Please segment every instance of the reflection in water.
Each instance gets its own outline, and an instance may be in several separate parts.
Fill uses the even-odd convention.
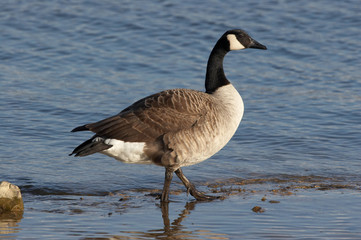
[[[120,231],[127,235],[121,235],[113,236],[108,239],[166,239],[204,239],[204,237],[214,239],[229,239],[226,234],[221,234],[213,233],[208,230],[198,230],[192,231],[183,227],[182,222],[194,209],[197,202],[187,202],[183,210],[171,224],[169,217],[169,203],[161,203],[160,207],[163,220],[164,228],[160,229],[149,230],[145,232],[137,231]],[[105,239],[103,238],[97,238],[100,239]],[[83,239],[88,239],[87,237]],[[199,236],[199,238],[196,237]]]
[[[229,178],[215,181],[212,183],[203,183],[203,186],[207,186],[209,193],[220,193],[223,199],[236,195],[241,196],[259,194],[268,194],[284,196],[292,195],[302,189],[311,189],[323,191],[339,189],[360,190],[360,183],[347,183],[343,178],[314,176],[301,176],[282,174],[275,176],[261,176],[261,178],[244,179],[238,178]],[[120,235],[108,235],[97,238],[90,239],[103,239],[107,238],[112,239],[205,239],[227,239],[232,238],[228,235],[223,233],[215,233],[208,229],[189,228],[189,223],[181,223],[195,210],[195,206],[200,202],[195,201],[186,203],[183,209],[173,221],[169,218],[169,211],[173,211],[169,208],[169,204],[165,203],[159,205],[163,221],[163,228],[158,228],[148,229],[142,226],[140,231],[134,231],[126,230],[120,231]],[[141,192],[143,196],[152,195],[154,190],[145,189],[139,190],[133,191],[137,193]],[[133,205],[131,199],[136,199],[130,196],[125,198],[129,200],[124,206],[128,208]],[[155,226],[160,224],[154,223]],[[124,195],[121,196],[123,200]]]
[[[161,203],[162,216],[164,225],[164,235],[167,237],[173,237],[179,235],[183,235],[186,233],[183,231],[183,225],[182,227],[181,223],[185,217],[186,218],[190,213],[190,211],[194,210],[195,204],[195,202],[190,202],[185,204],[184,210],[180,213],[178,218],[173,221],[171,225],[170,223],[169,216],[169,203]],[[185,232],[189,233],[189,230]]]
[[[5,235],[6,239],[10,239],[12,238],[16,239],[16,236],[8,236],[11,234],[17,233],[20,231],[18,223],[20,223],[21,220],[23,216],[23,212],[15,212],[13,213],[6,213],[0,214],[0,239],[3,238],[2,235]]]
[[[159,235],[153,235],[153,237],[165,239],[194,239],[197,235],[199,236],[206,237],[204,236],[210,237],[213,239],[230,239],[224,234],[220,234],[212,233],[208,230],[197,230],[195,231],[185,230],[181,223],[194,209],[197,202],[188,202],[185,206],[183,211],[178,215],[180,216],[170,224],[169,215],[169,203],[161,203],[162,216],[164,224],[164,232]]]
[[[239,229],[258,234],[267,234],[258,232],[257,224],[264,224],[266,228],[277,222],[285,229],[292,231],[299,229],[297,224],[302,224],[312,232],[315,221],[309,224],[309,215],[317,218],[318,214],[312,215],[309,205],[303,205],[306,190],[311,189],[311,195],[318,196],[314,200],[322,199],[317,191],[346,190],[358,193],[361,188],[360,180],[351,183],[340,177],[304,176],[279,174],[270,176],[257,175],[257,178],[227,178],[196,184],[202,186],[205,194],[215,194],[222,196],[221,200],[208,203],[193,202],[183,203],[185,193],[183,189],[172,191],[172,199],[183,199],[169,204],[159,204],[159,199],[155,199],[160,189],[127,189],[127,191],[101,193],[101,190],[94,193],[91,188],[84,196],[78,188],[70,191],[49,188],[45,189],[30,185],[24,190],[28,195],[29,205],[32,206],[29,212],[35,214],[35,218],[28,218],[42,223],[38,230],[62,239],[78,238],[85,239],[224,239],[235,238],[235,232],[228,229]],[[22,229],[18,226],[22,216],[16,220],[9,218],[0,222],[0,234],[6,234],[5,238],[18,238],[30,231],[30,234],[38,234],[33,230],[29,230],[25,227],[27,222],[23,220]],[[335,212],[334,204],[328,204],[328,216],[338,217],[336,224],[321,223],[317,226],[333,228],[343,227],[351,221],[346,218],[338,219],[345,216],[342,212]],[[294,207],[294,215],[301,216],[294,228],[284,221],[289,211],[283,210]],[[276,206],[270,204],[280,201],[273,201],[272,196],[294,196],[291,201],[285,201]],[[264,215],[256,213],[250,209],[257,204],[266,209],[269,208]],[[276,239],[285,232],[281,229],[268,228],[268,233],[277,235]],[[232,216],[236,218],[228,218],[235,210],[234,206],[240,206],[243,214]],[[214,215],[213,210],[219,206],[225,209],[225,215]],[[66,225],[67,230],[60,238],[57,231],[51,231]],[[357,204],[347,204],[346,213],[353,207],[357,208]],[[329,199],[318,206],[322,210]],[[266,195],[272,200],[264,201]],[[240,205],[234,201],[236,199],[240,199]],[[233,200],[220,201],[229,198]],[[154,204],[160,207],[154,209]],[[89,225],[84,228],[84,222]],[[239,217],[240,221],[233,221]],[[269,222],[270,218],[274,222]],[[345,198],[344,202],[349,200]]]

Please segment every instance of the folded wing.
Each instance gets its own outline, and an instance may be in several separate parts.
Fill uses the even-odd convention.
[[[116,115],[94,123],[83,125],[72,130],[73,132],[87,130],[94,132],[98,136],[105,138],[110,138],[120,140],[127,142],[150,142],[154,141],[160,136],[170,132],[174,132],[185,129],[190,128],[202,119],[207,113],[211,101],[208,94],[194,90],[182,89],[173,89],[158,93],[142,99],[136,102]]]

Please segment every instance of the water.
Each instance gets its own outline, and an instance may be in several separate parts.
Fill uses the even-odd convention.
[[[206,2],[184,1],[177,3],[165,1],[12,1],[0,2],[1,45],[0,50],[0,180],[7,180],[19,186],[23,192],[25,211],[23,216],[16,219],[2,218],[0,222],[0,238],[11,239],[237,239],[292,239],[360,239],[360,209],[361,161],[360,46],[360,3],[356,1],[265,1],[257,3],[253,1],[212,1]],[[248,50],[228,53],[224,64],[226,74],[242,95],[245,103],[245,114],[240,127],[230,143],[219,153],[203,163],[183,169],[186,175],[204,192],[226,196],[223,200],[197,204],[187,195],[179,180],[174,179],[169,209],[161,208],[154,195],[163,185],[164,169],[155,166],[125,165],[103,155],[95,155],[80,159],[67,156],[75,146],[92,134],[84,133],[73,134],[68,131],[77,126],[113,115],[141,97],[166,89],[179,87],[203,90],[205,70],[209,53],[217,40],[227,29],[244,28],[257,40],[268,47],[267,51]],[[255,206],[261,206],[266,211],[257,213],[250,210]]]

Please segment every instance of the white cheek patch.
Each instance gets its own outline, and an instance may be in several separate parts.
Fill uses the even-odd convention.
[[[228,42],[229,40],[230,46],[230,50],[240,50],[245,48],[237,39],[235,35],[233,34],[228,34],[227,37]]]

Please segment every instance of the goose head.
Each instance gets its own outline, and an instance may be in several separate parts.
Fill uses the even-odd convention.
[[[207,65],[207,68],[205,84],[206,92],[211,94],[215,92],[219,88],[230,83],[227,79],[224,73],[223,66],[223,60],[225,56],[229,51],[238,50],[249,48],[253,48],[266,50],[267,48],[249,36],[245,31],[238,29],[234,29],[225,32],[217,42],[210,54]]]
[[[249,48],[253,48],[267,50],[266,46],[263,45],[258,42],[248,35],[245,31],[238,29],[233,29],[235,30],[230,30],[224,33],[220,40],[223,46],[227,51],[238,50]]]

